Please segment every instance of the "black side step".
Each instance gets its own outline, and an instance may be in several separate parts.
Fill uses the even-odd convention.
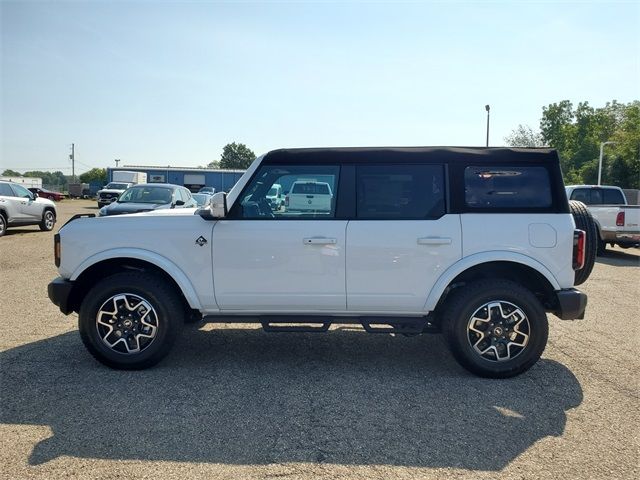
[[[280,322],[261,322],[262,327],[265,332],[271,332],[275,333],[280,332],[302,332],[309,333],[316,332],[320,333],[327,332],[331,325],[331,322],[320,323],[316,325],[308,324],[309,325],[301,324],[295,325],[290,322],[282,321]],[[279,325],[279,323],[283,323],[286,325]]]
[[[440,329],[437,321],[432,315],[415,317],[367,316],[338,316],[334,317],[317,315],[284,315],[230,316],[206,315],[203,320],[212,323],[260,323],[265,332],[327,332],[332,324],[361,324],[366,332],[375,333],[413,335],[424,333],[438,333]]]

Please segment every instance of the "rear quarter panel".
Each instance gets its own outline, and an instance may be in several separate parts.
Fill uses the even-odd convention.
[[[463,258],[479,253],[495,251],[503,251],[516,253],[529,257],[543,265],[550,271],[561,288],[573,287],[575,273],[572,267],[574,221],[571,214],[496,214],[478,213],[478,214],[461,214],[463,249]]]

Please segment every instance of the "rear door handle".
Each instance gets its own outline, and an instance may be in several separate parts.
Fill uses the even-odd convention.
[[[421,237],[416,240],[419,245],[448,245],[452,243],[452,239],[449,237]]]
[[[335,238],[319,237],[307,237],[303,239],[303,244],[308,245],[332,245],[337,244],[337,239]]]

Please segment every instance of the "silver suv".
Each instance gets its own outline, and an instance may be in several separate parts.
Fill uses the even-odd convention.
[[[57,215],[55,204],[50,200],[39,197],[22,186],[11,182],[0,181],[0,236],[4,235],[8,227],[32,225],[39,225],[40,229],[44,231],[51,231],[54,227]]]

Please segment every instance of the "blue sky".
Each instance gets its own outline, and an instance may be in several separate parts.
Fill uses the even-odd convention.
[[[118,157],[125,164],[200,166],[218,158],[225,143],[243,141],[258,154],[279,147],[409,145],[484,145],[486,103],[491,105],[491,145],[503,145],[503,137],[519,124],[538,125],[542,106],[564,99],[586,100],[597,107],[612,99],[626,102],[640,98],[640,2],[416,2],[412,3],[280,2],[1,2],[1,169],[60,169],[70,174],[69,144],[76,143],[77,171],[112,165]]]

